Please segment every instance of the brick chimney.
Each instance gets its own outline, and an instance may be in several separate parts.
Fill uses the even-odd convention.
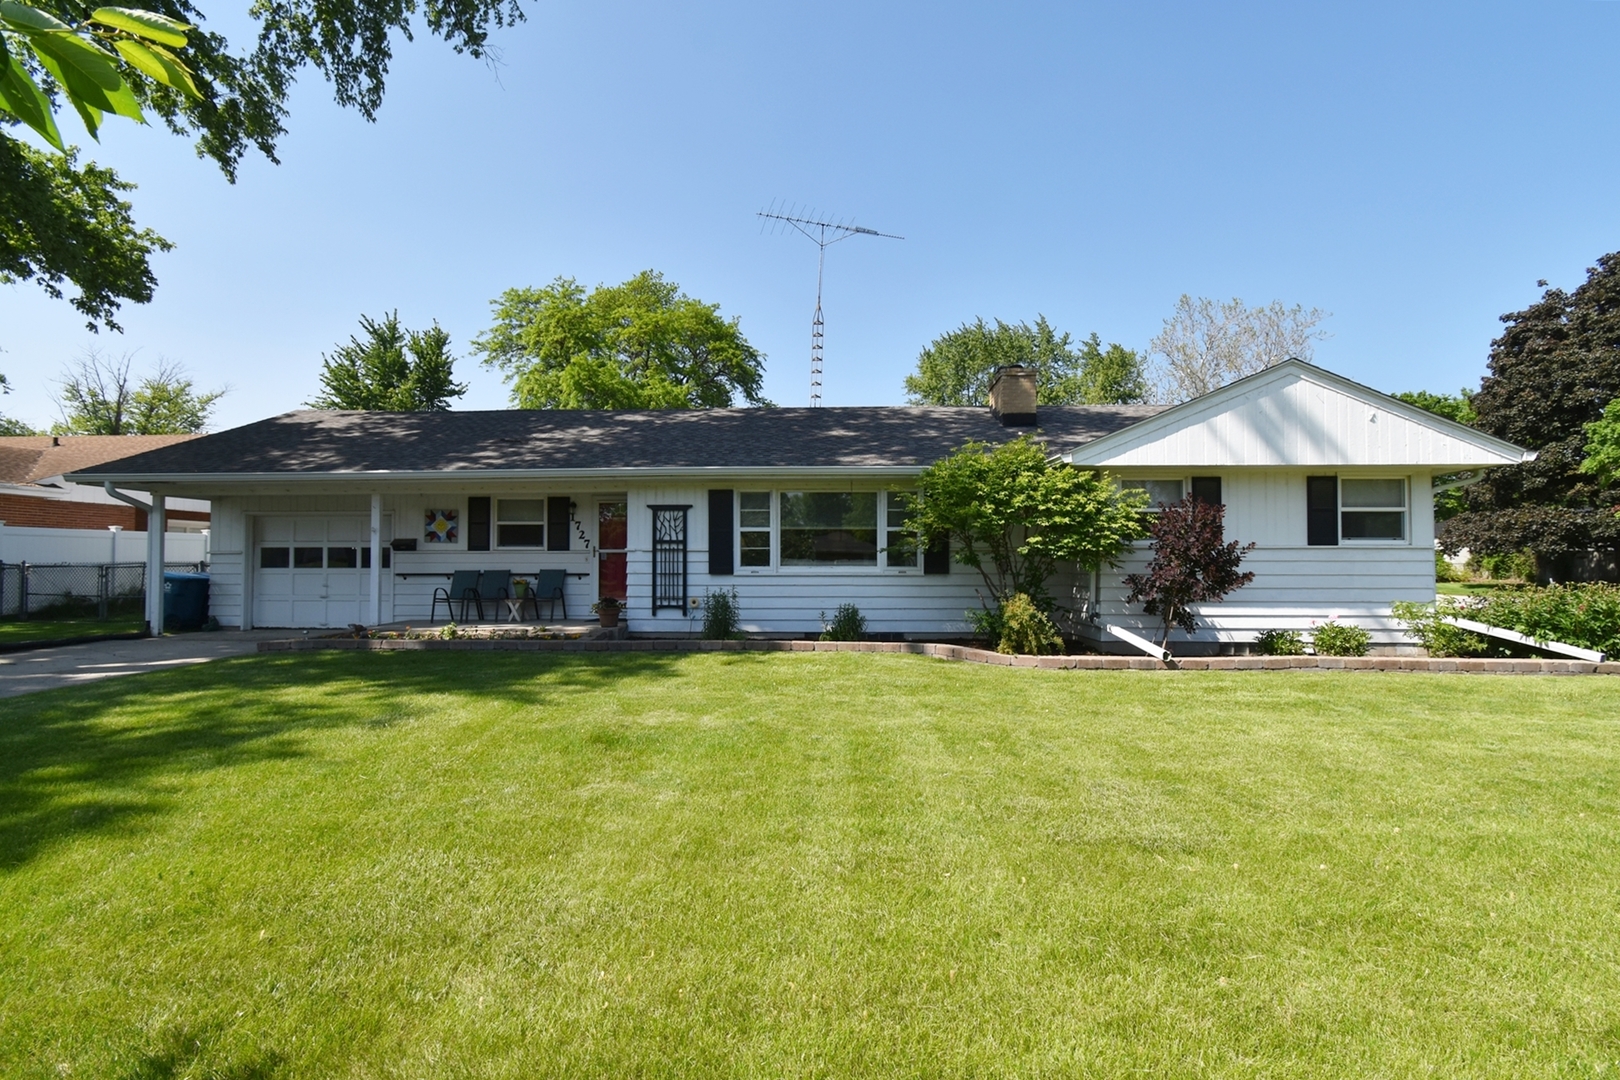
[[[990,382],[989,392],[991,413],[1005,426],[1014,427],[1034,426],[1037,422],[1037,374],[1035,369],[1019,365],[1000,366]]]

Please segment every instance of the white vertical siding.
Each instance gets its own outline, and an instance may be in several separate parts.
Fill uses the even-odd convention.
[[[1110,466],[1334,466],[1455,467],[1502,464],[1519,460],[1493,439],[1490,446],[1480,445],[1484,438],[1412,416],[1408,407],[1355,393],[1291,370],[1280,370],[1240,388],[1218,391],[1162,418],[1151,419],[1075,452],[1075,461]]]

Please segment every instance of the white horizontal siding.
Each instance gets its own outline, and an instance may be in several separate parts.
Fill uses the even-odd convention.
[[[981,605],[974,589],[983,587],[978,573],[956,564],[949,575],[924,575],[919,569],[905,573],[875,569],[774,569],[755,572],[740,568],[732,575],[709,575],[708,487],[662,486],[632,491],[630,501],[629,609],[624,613],[630,630],[637,633],[694,632],[701,628],[701,614],[689,608],[684,616],[667,609],[654,616],[651,611],[652,579],[652,505],[688,505],[688,592],[701,600],[707,591],[736,589],[743,628],[750,633],[804,634],[821,632],[820,613],[830,616],[840,604],[855,603],[860,609],[871,633],[962,636],[970,631],[964,612]],[[795,485],[808,489],[848,489],[849,484]],[[746,488],[759,486],[754,482],[735,485]]]
[[[1388,613],[1392,600],[1433,598],[1432,529],[1427,472],[1405,472],[1413,493],[1408,545],[1314,548],[1305,546],[1305,469],[1197,469],[1199,475],[1222,475],[1229,539],[1259,544],[1244,564],[1258,574],[1254,583],[1206,610],[1205,639],[1249,640],[1259,629],[1305,627],[1333,616],[1365,626],[1389,641],[1397,635]],[[695,612],[650,611],[652,505],[688,505],[688,592],[699,599],[709,590],[736,588],[744,627],[754,633],[807,634],[821,630],[820,614],[847,602],[859,606],[873,633],[955,637],[969,632],[965,612],[980,607],[980,574],[956,563],[948,576],[860,569],[788,569],[709,576],[708,487],[670,484],[629,491],[627,624],[636,633],[695,631],[699,624]],[[586,576],[565,579],[569,615],[584,618],[596,596],[594,550],[582,546],[580,533],[594,545],[596,493],[532,487],[467,492],[499,498],[568,495],[578,504],[570,552],[522,550],[467,551],[464,530],[455,545],[428,545],[420,539],[426,510],[455,507],[465,529],[465,496],[390,493],[382,501],[396,536],[418,537],[419,551],[393,553],[391,619],[426,623],[433,593],[457,569],[510,569],[523,574],[550,567]],[[252,514],[369,514],[369,495],[347,496],[234,496],[214,501],[215,549],[213,611],[223,624],[240,625],[252,570]],[[1151,551],[1143,545],[1101,578],[1101,614],[1123,625],[1151,630],[1153,621],[1125,603],[1122,574],[1143,568]],[[1069,582],[1055,581],[1051,591],[1063,602],[1073,593]],[[1182,471],[1134,469],[1122,474],[1184,475]]]
[[[1231,593],[1224,602],[1197,606],[1199,628],[1192,637],[1199,640],[1248,641],[1266,629],[1309,630],[1312,626],[1333,619],[1367,628],[1381,644],[1410,643],[1389,613],[1393,601],[1431,602],[1435,595],[1432,550],[1411,547],[1376,549],[1341,547],[1258,549],[1247,554],[1241,569],[1255,572],[1255,581]],[[1129,591],[1123,576],[1144,571],[1151,553],[1143,548],[1132,552],[1117,570],[1106,571],[1099,580],[1098,615],[1105,622],[1157,636],[1160,621],[1125,601]],[[1186,640],[1188,636],[1176,630],[1172,640]]]

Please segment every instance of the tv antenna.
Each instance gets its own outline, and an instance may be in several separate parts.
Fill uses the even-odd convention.
[[[825,251],[828,246],[854,236],[868,236],[904,240],[901,236],[883,233],[845,221],[824,220],[813,211],[805,211],[786,206],[779,207],[773,202],[769,210],[756,213],[760,218],[790,226],[818,245],[818,269],[816,305],[812,326],[810,405],[817,408],[821,402],[821,383],[823,360],[823,334],[822,287]]]

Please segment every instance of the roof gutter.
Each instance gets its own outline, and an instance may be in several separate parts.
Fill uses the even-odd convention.
[[[116,489],[114,482],[106,481],[103,485],[104,491],[111,497],[132,506],[143,512],[150,513],[152,509],[151,504],[124,493]]]
[[[1475,485],[1483,480],[1485,473],[1483,469],[1477,469],[1468,472],[1457,478],[1443,483],[1437,482],[1431,482],[1431,493],[1437,495],[1444,492],[1461,489]]]

